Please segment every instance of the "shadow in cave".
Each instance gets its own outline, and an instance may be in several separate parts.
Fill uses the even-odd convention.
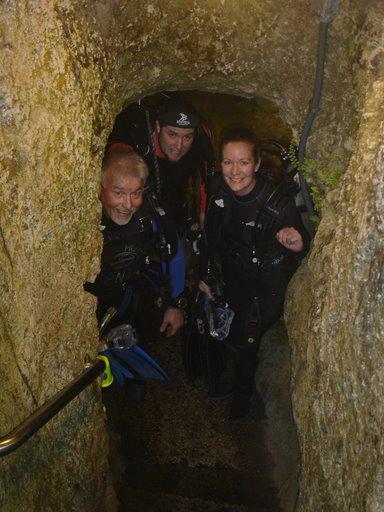
[[[290,408],[289,383],[289,346],[282,321],[264,337],[260,350],[260,361],[256,377],[257,385],[265,404],[266,418],[251,416],[248,421],[233,426],[227,422],[228,401],[213,401],[208,399],[204,381],[188,382],[182,369],[179,337],[168,339],[159,335],[153,325],[147,326],[145,334],[146,345],[172,378],[170,384],[150,384],[145,400],[138,404],[132,403],[124,389],[115,386],[104,392],[103,400],[106,406],[111,443],[110,460],[122,511],[161,512],[173,511],[272,512],[293,510],[297,489],[298,446]],[[252,127],[261,139],[275,139],[287,147],[291,139],[291,132],[279,116],[276,106],[267,100],[259,98],[250,100],[227,95],[189,91],[182,93],[208,123],[217,139],[224,126],[243,124]],[[160,99],[157,95],[148,100],[154,104]]]

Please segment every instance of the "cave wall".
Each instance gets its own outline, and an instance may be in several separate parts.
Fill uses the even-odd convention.
[[[384,122],[384,4],[376,1],[372,6],[360,36],[359,69],[356,78],[361,94],[359,101],[362,113],[355,141],[355,151],[339,188],[326,197],[322,220],[307,264],[295,276],[287,299],[286,318],[292,347],[293,405],[302,455],[299,500],[297,510],[301,512],[320,510],[324,512],[346,511],[353,512],[376,512],[384,510],[384,445],[383,438],[384,398],[383,350],[384,327]]]
[[[100,69],[82,67],[78,75],[72,70],[72,59],[53,2],[1,2],[1,89],[0,112],[1,144],[0,149],[1,183],[0,228],[1,238],[0,359],[3,378],[0,401],[1,435],[9,431],[83,370],[84,355],[96,356],[97,350],[96,324],[94,316],[94,302],[81,291],[84,278],[98,267],[98,234],[97,179],[99,160],[92,151],[94,107],[101,80]],[[106,485],[108,444],[99,393],[90,387],[40,432],[33,440],[0,462],[0,510],[94,510],[102,504]]]
[[[307,0],[241,0],[212,0],[209,4],[202,0],[138,1],[8,0],[1,3],[0,149],[1,183],[0,232],[1,236],[0,361],[4,376],[0,404],[1,435],[6,433],[82,369],[85,355],[96,356],[98,344],[93,299],[82,292],[82,283],[97,273],[100,244],[98,229],[99,207],[97,196],[99,168],[103,147],[117,111],[134,99],[165,89],[195,89],[250,97],[263,96],[277,105],[284,120],[298,133],[307,109],[314,76],[318,21]],[[107,440],[99,392],[92,386],[26,445],[0,463],[0,507],[4,510],[96,510],[103,502],[107,473]],[[333,153],[325,150],[331,143],[342,148],[343,164],[349,159],[357,118],[352,80],[354,51],[349,48],[349,38],[354,36],[361,11],[357,2],[343,0],[342,11],[332,26],[322,112],[315,126],[310,148],[321,164],[330,165]],[[50,476],[50,493],[44,490],[48,472]]]

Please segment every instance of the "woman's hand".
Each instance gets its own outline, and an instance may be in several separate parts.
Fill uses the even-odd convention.
[[[200,281],[198,285],[200,291],[204,292],[211,300],[215,300],[215,299],[210,288],[204,281]]]
[[[173,336],[180,328],[184,323],[184,313],[182,309],[176,308],[168,308],[165,312],[163,317],[163,321],[160,327],[160,332],[165,332],[167,337]]]
[[[285,227],[276,234],[276,238],[278,242],[288,249],[294,252],[298,252],[302,251],[304,245],[303,240],[301,235],[295,228],[291,227]]]

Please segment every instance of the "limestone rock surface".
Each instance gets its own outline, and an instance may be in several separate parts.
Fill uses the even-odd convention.
[[[20,2],[1,3],[1,53],[0,164],[0,226],[1,240],[0,357],[3,380],[0,402],[1,435],[6,434],[82,371],[85,356],[96,357],[98,344],[93,300],[83,292],[82,283],[97,270],[99,244],[97,191],[98,161],[92,149],[94,106],[101,77],[100,70],[81,68],[81,78],[73,72],[71,55],[63,34],[63,27],[52,2]],[[26,444],[0,461],[0,509],[5,511],[24,510],[76,510],[93,511],[102,506],[106,484],[108,443],[99,392],[91,386]]]
[[[383,431],[384,405],[384,346],[384,126],[384,75],[382,66],[375,66],[371,59],[383,52],[384,32],[382,3],[378,3],[368,22],[368,30],[375,34],[375,45],[370,37],[363,49],[362,61],[372,64],[365,76],[362,98],[361,120],[356,139],[356,149],[339,189],[327,197],[322,219],[308,263],[295,276],[287,302],[286,320],[293,349],[293,404],[302,456],[298,512],[321,511],[377,512],[384,509],[383,465],[384,455]]]

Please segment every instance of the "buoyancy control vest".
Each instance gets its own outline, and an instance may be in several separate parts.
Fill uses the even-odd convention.
[[[216,176],[210,193],[205,226],[203,257],[207,259],[206,265],[212,265],[208,262],[217,256],[229,273],[246,275],[260,279],[264,284],[274,286],[278,283],[282,283],[289,279],[308,249],[309,243],[309,237],[301,221],[300,215],[295,205],[294,198],[297,188],[296,184],[292,181],[275,181],[263,173],[257,179],[254,189],[245,196],[236,196],[226,184],[220,174]],[[283,246],[276,240],[276,233],[284,227],[293,227],[302,234],[305,248],[299,253],[294,253]]]
[[[118,225],[109,218],[103,215],[101,226],[103,238],[103,248],[101,258],[101,265],[100,272],[95,281],[95,294],[101,299],[111,305],[117,306],[121,300],[127,286],[133,282],[144,268],[146,263],[149,263],[149,258],[153,237],[153,233],[151,223],[152,219],[150,215],[145,214],[141,209],[133,215],[129,223],[123,226]]]
[[[141,207],[132,217],[128,224],[120,226],[103,213],[101,224],[103,239],[103,247],[101,257],[101,266],[100,271],[94,283],[85,283],[85,290],[97,296],[99,300],[109,305],[118,306],[127,287],[138,280],[145,269],[155,261],[159,263],[168,262],[174,258],[178,250],[178,238],[175,228],[163,209],[146,198]],[[164,275],[164,279],[169,277]]]

